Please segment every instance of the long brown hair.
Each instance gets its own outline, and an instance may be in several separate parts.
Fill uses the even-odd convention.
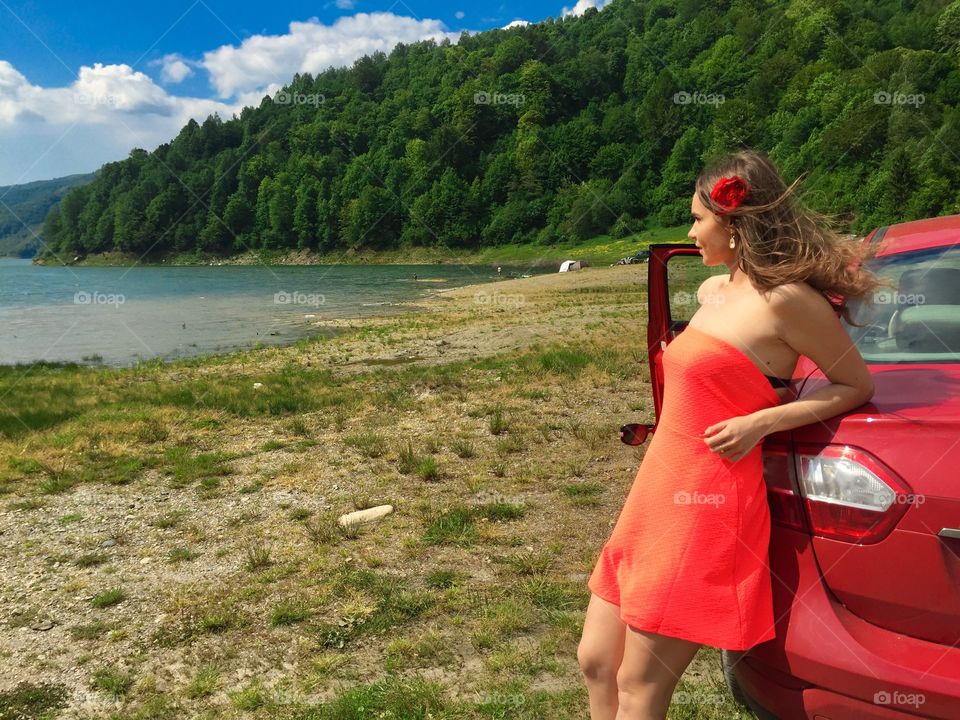
[[[780,285],[795,282],[805,282],[822,293],[836,310],[840,310],[845,320],[854,326],[845,300],[865,296],[891,283],[879,278],[863,266],[863,262],[875,255],[876,249],[860,241],[846,238],[835,229],[835,220],[802,205],[795,196],[795,190],[806,173],[787,187],[774,163],[761,151],[745,150],[717,158],[703,169],[696,180],[696,191],[702,203],[717,215],[721,223],[732,224],[735,232],[737,265],[761,291],[768,291]],[[711,191],[718,179],[735,175],[744,178],[750,190],[739,207],[725,210],[710,198]]]

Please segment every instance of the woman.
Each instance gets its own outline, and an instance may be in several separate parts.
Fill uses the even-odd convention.
[[[691,202],[692,226],[688,234],[700,250],[705,266],[727,265],[730,274],[709,277],[698,290],[699,310],[664,352],[664,400],[659,424],[612,532],[588,581],[591,594],[577,655],[589,692],[591,720],[664,719],[676,684],[702,644],[739,651],[774,637],[771,578],[767,558],[770,521],[763,478],[760,441],[768,434],[820,421],[850,410],[871,399],[874,388],[868,369],[836,315],[841,299],[871,294],[881,283],[860,264],[868,256],[863,244],[844,240],[828,228],[824,218],[801,207],[792,196],[799,179],[786,189],[775,166],[763,153],[744,151],[720,159],[700,173]],[[790,378],[801,353],[817,363],[831,383],[801,399],[783,404],[778,378]]]

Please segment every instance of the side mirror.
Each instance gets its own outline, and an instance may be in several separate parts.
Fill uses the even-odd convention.
[[[634,446],[639,445],[645,442],[649,434],[654,431],[655,426],[644,424],[632,423],[624,425],[620,428],[620,439],[623,443]]]

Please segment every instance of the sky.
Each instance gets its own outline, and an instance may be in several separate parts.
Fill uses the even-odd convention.
[[[318,73],[330,66],[347,66],[378,49],[388,53],[399,42],[409,43],[430,38],[456,43],[463,31],[474,33],[510,25],[580,14],[590,7],[603,8],[607,0],[519,0],[497,6],[477,0],[457,0],[442,4],[420,0],[346,0],[247,2],[236,0],[169,0],[153,3],[132,3],[127,0],[82,2],[66,0],[0,0],[0,187],[92,171],[105,163],[125,158],[134,146],[150,150],[173,138],[191,117],[200,122],[215,111],[226,120],[288,83],[296,72]]]

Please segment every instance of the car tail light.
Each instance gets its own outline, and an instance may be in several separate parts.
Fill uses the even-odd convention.
[[[895,473],[865,451],[847,446],[797,446],[795,456],[796,480],[803,502],[810,530],[814,535],[861,544],[870,544],[878,542],[888,535],[904,513],[913,497],[909,489]]]
[[[767,439],[762,447],[763,470],[772,522],[795,529],[806,530],[807,526],[805,520],[802,499],[797,491],[793,459],[786,445]]]

